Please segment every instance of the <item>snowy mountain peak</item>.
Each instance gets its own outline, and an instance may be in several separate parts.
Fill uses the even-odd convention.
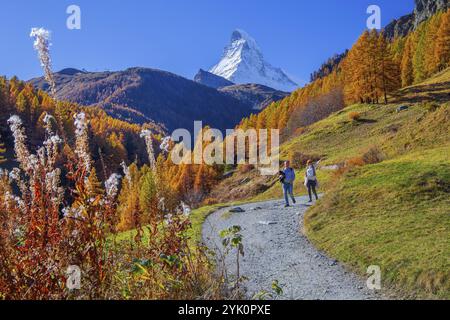
[[[240,29],[236,29],[232,34],[231,39],[231,43],[238,42],[246,43],[249,46],[254,49],[254,50],[261,51],[254,38],[252,38],[249,34],[244,31]]]
[[[211,69],[210,72],[238,84],[243,84],[252,83],[265,85],[276,89],[291,92],[299,86],[287,76],[281,69],[273,67],[272,65],[265,61],[263,54],[257,43],[249,34],[242,30],[238,29],[232,33],[230,44],[225,48],[223,56],[220,62]]]

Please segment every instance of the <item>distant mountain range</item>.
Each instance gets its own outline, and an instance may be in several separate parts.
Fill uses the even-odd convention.
[[[211,73],[224,78],[237,84],[247,84],[251,83],[264,85],[282,91],[291,92],[298,88],[298,84],[288,77],[282,69],[274,67],[266,61],[258,44],[251,36],[244,31],[237,29],[232,34],[230,44],[226,46],[221,60],[213,67],[209,71]]]
[[[201,121],[206,125],[223,130],[235,127],[241,119],[263,108],[272,102],[284,97],[288,94],[259,85],[249,85],[241,87],[218,77],[214,79],[230,87],[220,88],[218,83],[214,84],[197,78],[198,82],[187,79],[169,72],[154,69],[142,68],[131,68],[124,71],[110,72],[90,72],[69,68],[55,73],[56,89],[56,99],[66,100],[87,106],[99,106],[112,116],[124,120],[137,123],[154,122],[161,124],[169,131],[179,128],[185,128],[192,131],[194,121]],[[49,87],[44,78],[36,78],[29,81],[36,87],[48,91]],[[217,77],[212,75],[205,72],[206,76]]]

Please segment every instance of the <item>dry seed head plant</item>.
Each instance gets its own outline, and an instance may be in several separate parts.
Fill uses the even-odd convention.
[[[190,244],[186,231],[190,228],[189,207],[176,199],[176,193],[165,187],[164,176],[157,176],[161,170],[153,170],[146,166],[140,169],[122,163],[125,179],[115,172],[100,187],[93,168],[93,162],[89,149],[89,124],[86,114],[80,112],[74,116],[75,137],[73,158],[63,159],[60,149],[63,141],[52,129],[55,120],[52,115],[46,113],[43,118],[43,125],[46,130],[46,139],[34,154],[28,148],[24,126],[19,116],[12,116],[8,121],[14,140],[14,146],[18,167],[0,171],[0,269],[0,298],[5,299],[142,299],[195,298],[203,296],[217,299],[222,293],[222,281],[213,278],[204,249]],[[135,231],[137,235],[128,239],[118,239],[119,209],[120,203],[118,196],[121,190],[139,190],[140,196],[131,208]],[[66,285],[68,267],[76,265],[81,269],[81,290],[70,290]],[[132,179],[137,172],[141,179]],[[63,163],[64,168],[57,167],[59,163]],[[156,179],[162,183],[155,184]]]

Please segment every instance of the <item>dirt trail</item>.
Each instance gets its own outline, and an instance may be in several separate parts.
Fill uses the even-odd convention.
[[[241,226],[245,253],[241,263],[241,274],[249,278],[245,285],[249,299],[262,290],[271,291],[272,281],[277,280],[283,288],[283,295],[276,298],[285,299],[354,299],[361,300],[382,298],[379,294],[367,289],[365,281],[348,271],[340,264],[317,251],[307,238],[300,233],[303,221],[303,216],[308,207],[306,197],[298,197],[296,205],[284,209],[284,202],[280,200],[249,204],[240,206],[246,212],[236,213],[229,213],[230,208],[222,209],[214,213],[207,218],[203,226],[203,240],[208,247],[218,253],[222,251],[221,239],[218,234],[222,230],[235,225]],[[226,258],[227,270],[232,273],[236,273],[235,254]]]

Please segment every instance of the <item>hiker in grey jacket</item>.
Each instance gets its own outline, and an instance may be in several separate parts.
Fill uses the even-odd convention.
[[[317,184],[318,184],[316,172],[316,169],[312,161],[313,160],[308,160],[307,165],[305,176],[305,186],[307,187],[309,196],[309,202],[312,202],[312,192],[314,193],[316,200],[318,200],[318,196],[316,190]]]
[[[284,167],[284,169],[279,173],[281,173],[280,180],[281,182],[283,187],[283,191],[286,203],[285,207],[289,207],[290,206],[289,201],[289,195],[291,198],[293,203],[295,204],[296,202],[295,198],[293,194],[293,187],[295,179],[295,173],[294,169],[290,167],[290,161],[286,161]]]

